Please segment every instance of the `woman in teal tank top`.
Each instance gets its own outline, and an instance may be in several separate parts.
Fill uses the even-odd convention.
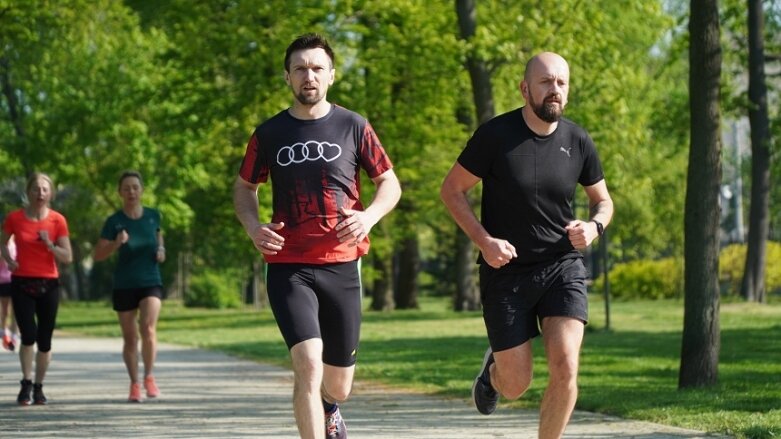
[[[156,327],[160,312],[163,293],[159,265],[166,260],[160,224],[160,215],[157,210],[143,206],[141,202],[144,188],[142,177],[138,172],[128,171],[121,175],[118,186],[119,195],[123,202],[122,208],[107,218],[94,251],[94,261],[103,261],[118,252],[117,262],[114,274],[113,307],[117,313],[123,336],[123,357],[130,379],[129,402],[142,402],[141,385],[139,380],[138,351],[139,333],[141,342],[141,357],[144,368],[144,388],[149,399],[160,395],[153,373],[157,350]]]

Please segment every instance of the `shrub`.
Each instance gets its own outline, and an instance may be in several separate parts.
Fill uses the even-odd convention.
[[[684,271],[682,260],[674,258],[664,258],[656,260],[638,260],[615,265],[609,272],[611,296],[618,299],[654,299],[682,297],[684,285],[683,279]],[[746,244],[733,244],[721,249],[719,264],[719,282],[723,294],[739,294],[745,265]],[[765,279],[765,287],[768,294],[781,294],[781,265],[775,262],[781,259],[781,243],[770,241],[767,248]],[[593,291],[602,291],[605,279],[601,276],[594,280]]]
[[[228,275],[212,271],[204,271],[192,276],[189,287],[184,296],[184,305],[190,307],[201,307],[222,309],[225,308],[237,308],[242,304],[240,289],[235,277]]]
[[[611,296],[618,299],[656,299],[681,297],[683,290],[683,264],[678,260],[671,257],[657,260],[638,260],[615,265],[609,272],[609,277]],[[597,291],[602,291],[605,279],[601,276],[594,281],[593,288]]]
[[[733,244],[722,249],[720,257],[719,280],[724,292],[739,295],[744,272],[747,244]],[[781,243],[772,241],[768,241],[767,246],[767,250],[765,272],[765,288],[768,294],[781,293],[781,264],[776,263],[781,257]]]

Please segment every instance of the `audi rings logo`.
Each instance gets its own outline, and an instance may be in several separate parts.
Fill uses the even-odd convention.
[[[327,162],[331,162],[340,156],[342,151],[341,147],[337,144],[333,144],[328,142],[308,141],[303,143],[299,142],[292,145],[283,147],[278,151],[277,158],[277,163],[281,166],[288,166],[292,164],[298,164],[307,161],[316,161],[321,159]]]

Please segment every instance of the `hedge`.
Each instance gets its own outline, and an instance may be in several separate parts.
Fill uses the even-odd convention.
[[[653,260],[639,260],[616,264],[609,273],[611,296],[618,299],[655,299],[683,297],[683,285],[684,267],[683,260],[679,258],[664,258]],[[719,265],[719,282],[722,294],[739,295],[744,270],[746,249],[746,244],[733,244],[721,249]],[[781,243],[770,241],[767,248],[765,287],[768,294],[781,294],[781,266],[778,262],[781,258]],[[601,276],[594,280],[593,287],[594,291],[602,291],[604,280]]]
[[[236,308],[242,305],[242,300],[239,285],[236,281],[234,276],[213,271],[206,271],[193,275],[190,281],[190,285],[184,296],[184,305],[190,307],[202,307],[223,309],[224,308]]]

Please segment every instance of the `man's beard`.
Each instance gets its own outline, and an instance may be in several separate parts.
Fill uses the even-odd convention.
[[[535,115],[545,122],[550,123],[558,122],[562,115],[563,107],[561,103],[551,102],[547,102],[544,98],[542,103],[538,105],[529,93],[530,102],[529,103]],[[547,97],[550,98],[555,95],[551,95]]]
[[[324,95],[319,90],[314,94],[309,94],[303,91],[295,94],[296,99],[303,105],[314,105],[324,99]]]

